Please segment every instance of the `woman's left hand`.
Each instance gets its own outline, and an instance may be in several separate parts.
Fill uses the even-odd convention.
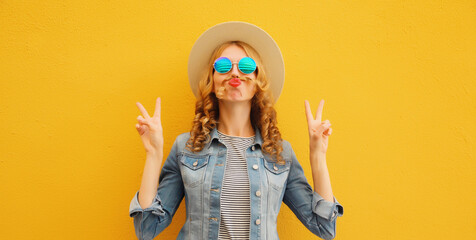
[[[331,125],[329,120],[321,121],[324,102],[323,98],[319,105],[316,113],[316,117],[314,118],[310,108],[309,102],[305,99],[305,106],[306,116],[308,124],[309,135],[310,141],[310,148],[311,152],[316,151],[315,153],[322,154],[326,154],[328,146],[328,138],[332,132]]]

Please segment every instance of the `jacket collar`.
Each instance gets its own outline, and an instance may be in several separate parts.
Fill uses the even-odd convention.
[[[218,130],[217,132],[217,127],[214,127],[210,133],[210,141],[207,143],[206,148],[208,149],[213,141],[215,140],[213,139],[219,139]],[[261,146],[263,142],[259,129],[256,127],[254,128],[255,134],[255,138],[253,146],[254,145],[259,145],[261,148]]]

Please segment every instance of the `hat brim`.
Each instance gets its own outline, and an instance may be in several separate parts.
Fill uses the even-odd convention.
[[[239,21],[230,21],[215,25],[201,34],[194,44],[189,55],[188,66],[188,76],[191,88],[195,96],[198,98],[198,85],[200,78],[204,76],[209,68],[208,63],[214,49],[219,45],[228,41],[237,40],[245,42],[253,47],[259,54],[263,63],[267,77],[270,81],[270,89],[276,102],[282,90],[284,81],[284,62],[282,54],[277,44],[271,36],[262,29],[250,23]]]

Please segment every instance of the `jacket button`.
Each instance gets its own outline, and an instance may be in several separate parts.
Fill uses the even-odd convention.
[[[261,196],[261,192],[259,190],[257,191],[256,192],[256,196],[259,196],[257,197]]]
[[[258,165],[256,164],[254,164],[253,167],[253,169],[257,170],[258,169]]]
[[[274,165],[274,170],[277,171],[279,169],[275,166]]]
[[[260,219],[258,219],[254,222],[258,225],[260,225]]]
[[[193,166],[197,166],[198,164],[197,160],[196,162],[193,163]]]
[[[255,147],[254,144],[251,148],[252,151],[255,151]]]

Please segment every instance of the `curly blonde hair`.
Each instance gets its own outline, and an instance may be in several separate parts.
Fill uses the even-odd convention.
[[[186,144],[186,148],[190,151],[195,152],[201,151],[205,145],[210,141],[210,131],[217,126],[217,122],[219,115],[218,99],[213,90],[214,81],[213,80],[214,69],[213,64],[215,59],[217,59],[226,48],[231,45],[236,45],[244,49],[247,55],[255,60],[257,66],[256,73],[257,71],[256,79],[252,80],[256,87],[256,92],[251,101],[251,109],[250,116],[251,124],[259,129],[263,140],[262,148],[263,152],[270,155],[274,161],[280,164],[286,163],[280,154],[283,150],[281,134],[277,126],[276,112],[272,105],[274,101],[272,94],[269,90],[270,81],[266,76],[261,60],[257,51],[248,44],[241,41],[228,41],[216,47],[212,54],[208,65],[209,67],[206,75],[202,77],[199,83],[199,91],[195,109],[195,115],[190,133],[190,137]]]

